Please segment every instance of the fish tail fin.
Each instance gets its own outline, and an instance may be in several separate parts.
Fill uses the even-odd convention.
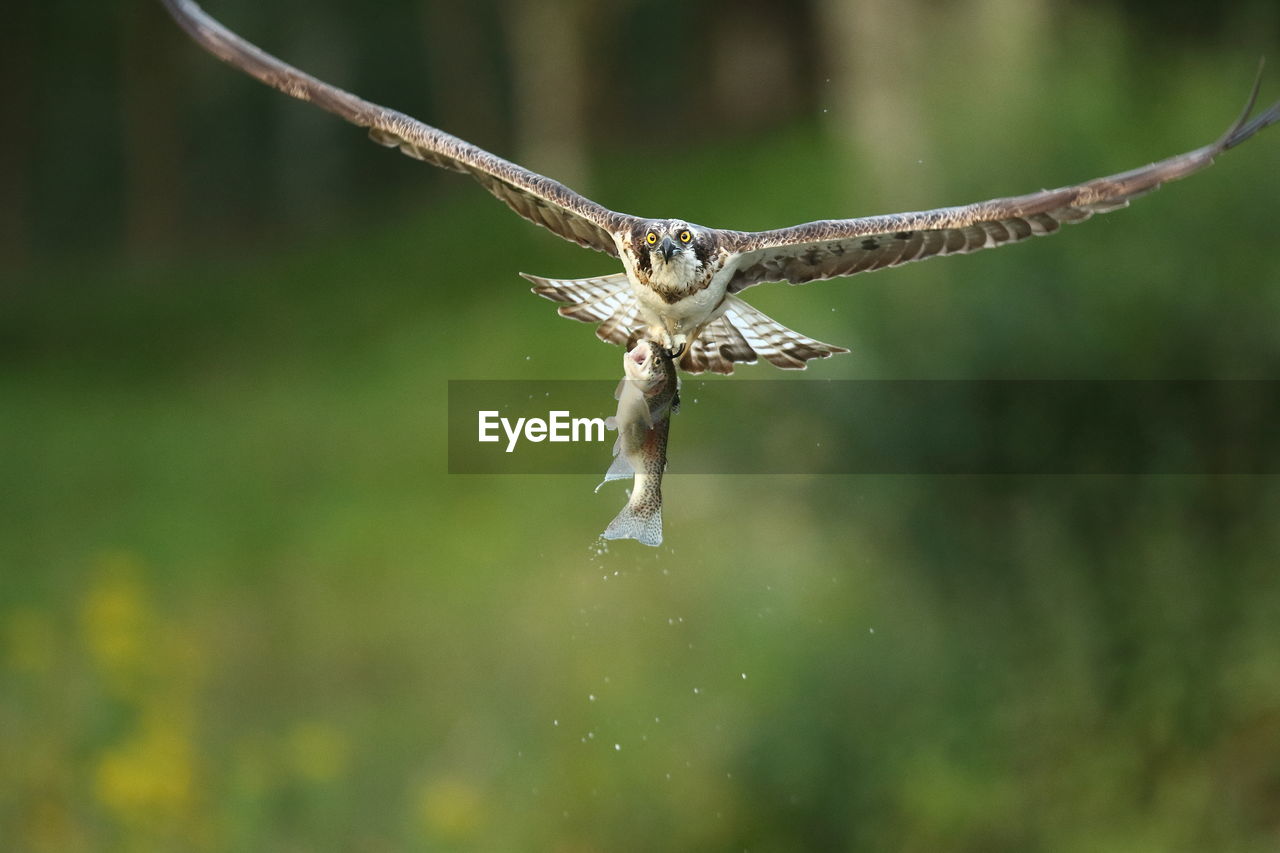
[[[643,326],[639,318],[639,307],[627,276],[623,273],[573,280],[552,279],[521,273],[522,277],[533,283],[532,292],[550,300],[561,304],[558,312],[563,316],[589,323],[599,323],[595,334],[603,341],[626,346],[634,333]]]
[[[646,513],[630,500],[608,526],[601,536],[606,539],[634,539],[642,544],[654,547],[660,546],[662,541],[662,522],[661,505]]]

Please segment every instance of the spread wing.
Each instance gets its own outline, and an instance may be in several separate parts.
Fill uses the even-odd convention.
[[[398,147],[407,155],[441,167],[469,174],[519,215],[572,242],[616,256],[618,252],[610,233],[629,227],[635,218],[606,209],[555,181],[525,169],[402,113],[379,106],[307,75],[250,44],[211,18],[190,0],[162,0],[172,16],[195,41],[218,58],[294,98],[310,102],[358,126],[368,128],[372,140],[391,147]]]
[[[1134,170],[1072,186],[956,207],[855,219],[820,221],[766,232],[724,232],[722,245],[739,255],[728,290],[735,293],[760,282],[785,281],[794,284],[870,271],[936,256],[967,253],[1057,232],[1063,224],[1080,222],[1092,216],[1127,206],[1130,200],[1211,165],[1217,155],[1249,138],[1261,129],[1280,120],[1280,101],[1250,120],[1261,80],[1260,71],[1245,109],[1239,119],[1217,141],[1199,149]]]

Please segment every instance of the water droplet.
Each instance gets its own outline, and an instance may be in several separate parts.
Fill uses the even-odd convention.
[[[620,751],[621,747],[620,744],[616,743],[615,742],[614,747],[615,751]]]
[[[554,719],[556,720],[553,720],[553,726],[554,726],[558,727],[559,723],[558,719]]]
[[[595,702],[597,697],[593,694],[589,694],[588,698],[590,702]]]
[[[745,680],[747,679],[747,674],[744,672],[742,674],[741,672],[741,677],[744,681]]]
[[[700,688],[695,687],[692,691],[695,694],[700,694]]]

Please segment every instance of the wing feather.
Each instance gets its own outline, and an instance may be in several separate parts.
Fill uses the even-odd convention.
[[[1077,185],[956,207],[845,220],[825,220],[764,232],[722,232],[722,245],[735,255],[736,270],[728,286],[732,293],[765,281],[785,281],[795,284],[865,272],[937,256],[968,253],[1054,233],[1063,225],[1081,222],[1095,215],[1126,207],[1130,201],[1211,165],[1215,157],[1280,119],[1280,101],[1250,119],[1261,83],[1261,69],[1247,104],[1239,119],[1213,144],[1140,168]]]
[[[681,358],[680,368],[689,373],[711,372],[732,374],[735,363],[754,363],[760,357],[783,369],[805,369],[808,360],[849,352],[847,349],[815,340],[784,326],[738,297],[727,296],[724,313],[708,324]]]
[[[562,316],[588,323],[600,323],[595,332],[602,341],[628,346],[633,336],[642,331],[644,325],[640,318],[639,307],[625,273],[577,280],[547,278],[521,273],[522,276],[534,284],[533,292],[561,305],[557,312]]]
[[[290,96],[314,104],[358,126],[368,128],[370,137],[379,144],[397,148],[410,157],[436,166],[468,174],[519,215],[572,242],[616,256],[618,252],[611,233],[630,227],[636,218],[607,209],[551,179],[528,170],[404,114],[367,101],[306,74],[254,46],[221,25],[190,0],[162,0],[172,16],[197,43],[218,58]]]

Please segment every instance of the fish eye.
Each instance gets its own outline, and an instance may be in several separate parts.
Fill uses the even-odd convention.
[[[689,243],[692,239],[692,235],[689,229],[682,229],[679,233],[679,238],[682,243]]]
[[[658,240],[657,233],[651,230],[647,233],[646,238],[646,243],[651,246],[656,245]]]

